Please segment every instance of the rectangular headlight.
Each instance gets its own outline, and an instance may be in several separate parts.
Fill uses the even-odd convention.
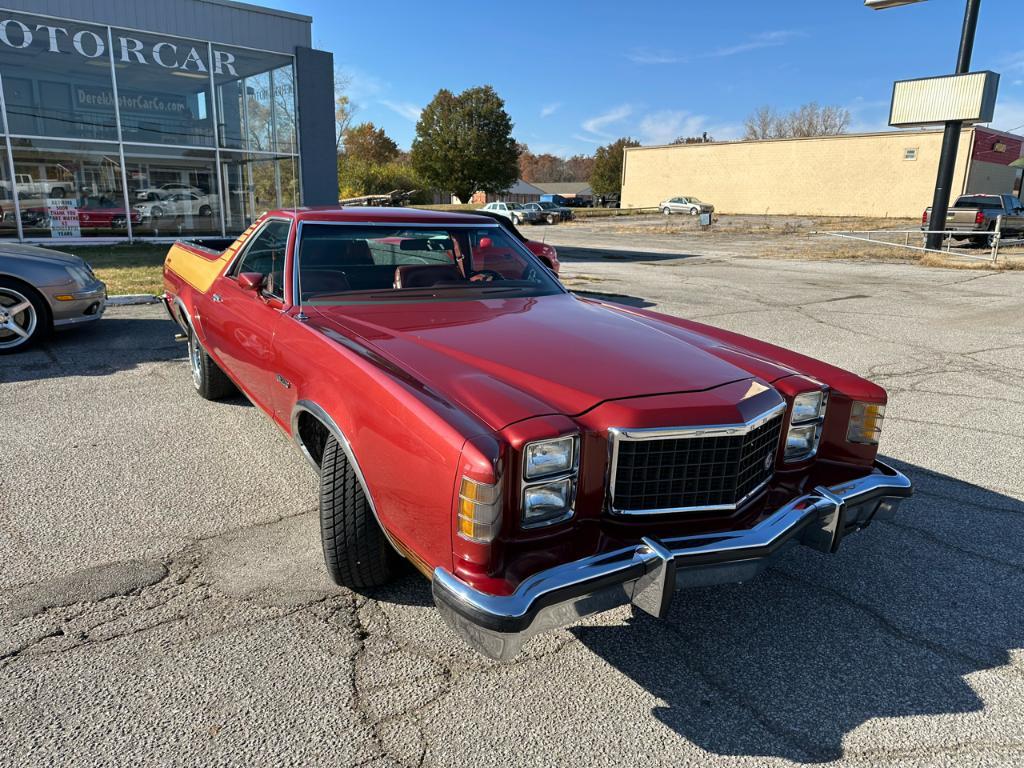
[[[814,391],[799,394],[795,396],[793,406],[791,422],[794,424],[799,424],[817,420],[821,414],[823,399],[823,391]]]
[[[458,506],[458,531],[460,536],[473,541],[484,543],[492,541],[500,530],[501,518],[501,501],[500,486],[481,483],[464,476],[461,481]]]
[[[807,424],[809,425],[791,427],[787,435],[784,458],[789,461],[806,457],[814,452],[816,446],[817,424]]]
[[[561,474],[571,471],[575,465],[575,454],[576,436],[568,436],[551,440],[540,441],[527,444],[524,453],[524,478],[529,480]]]
[[[572,498],[573,480],[569,478],[558,481],[527,486],[523,492],[523,504],[522,523],[524,528],[536,527],[553,523],[572,515]]]
[[[874,445],[878,444],[885,412],[885,405],[855,401],[852,406],[847,435],[847,440],[852,443]]]

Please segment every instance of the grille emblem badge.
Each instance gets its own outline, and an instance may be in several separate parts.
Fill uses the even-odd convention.
[[[765,470],[769,472],[772,467],[774,457],[770,452],[765,458],[764,465]]]

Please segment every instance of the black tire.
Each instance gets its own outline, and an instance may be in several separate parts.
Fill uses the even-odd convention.
[[[668,216],[672,214],[672,212],[670,208],[666,206],[662,210],[663,215]]]
[[[350,465],[344,452],[333,436],[328,436],[324,448],[321,465],[320,506],[321,535],[325,562],[330,578],[337,584],[356,590],[378,587],[391,581],[397,570],[398,556],[382,531],[365,496],[361,483]]]
[[[689,212],[691,216],[696,216],[699,212],[700,211],[696,208],[691,208]]]
[[[546,216],[546,220],[547,224],[551,225],[556,223],[556,218],[553,214],[549,214]]]
[[[202,217],[208,217],[212,215],[212,209],[209,205],[204,205],[199,208],[198,215]]]
[[[63,199],[66,193],[64,188],[60,187],[54,187],[50,192],[49,197],[56,199]]]
[[[151,218],[156,219],[161,217],[164,213],[163,209],[159,206],[153,206],[150,211]]]
[[[25,350],[48,335],[52,329],[52,318],[46,301],[41,294],[29,285],[18,280],[0,277],[0,310],[5,312],[0,321],[4,323],[4,328],[0,330],[0,355]],[[25,300],[31,304],[31,309],[24,310],[10,317],[6,313],[6,307],[20,306]],[[6,321],[11,321],[19,327],[20,331],[7,330]],[[19,334],[27,333],[28,337],[23,337]]]
[[[238,390],[230,379],[210,357],[196,336],[194,330],[190,327],[188,331],[188,354],[194,388],[201,397],[208,400],[217,400],[237,394]]]

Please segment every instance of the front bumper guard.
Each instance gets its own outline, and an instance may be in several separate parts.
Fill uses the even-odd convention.
[[[435,570],[432,585],[434,602],[447,623],[474,649],[494,659],[508,660],[517,654],[525,641],[534,635],[574,623],[581,618],[630,603],[658,618],[666,617],[676,588],[749,581],[789,546],[800,543],[823,552],[835,552],[845,534],[859,530],[875,519],[883,519],[894,513],[901,500],[912,495],[912,486],[906,475],[878,461],[869,475],[829,488],[819,487],[783,506],[750,529],[653,540],[645,537],[640,544],[566,563],[527,577],[511,595],[501,596],[479,592],[442,567]]]

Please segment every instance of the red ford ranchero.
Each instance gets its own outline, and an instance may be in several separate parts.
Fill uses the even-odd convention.
[[[187,338],[193,384],[200,395],[211,400],[241,392],[286,431],[319,475],[321,536],[327,569],[333,581],[359,591],[387,583],[404,557],[432,581],[433,598],[442,616],[468,644],[492,658],[510,659],[530,636],[626,603],[663,618],[678,587],[749,580],[790,544],[834,553],[844,537],[891,513],[913,491],[907,478],[875,457],[887,396],[880,387],[848,372],[769,344],[688,320],[574,295],[562,286],[549,266],[492,218],[410,209],[335,208],[270,211],[234,242],[176,243],[167,256],[164,273],[166,307]]]

